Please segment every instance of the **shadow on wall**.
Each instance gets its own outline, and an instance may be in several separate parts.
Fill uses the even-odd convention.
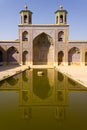
[[[7,51],[7,64],[18,64],[18,60],[19,54],[18,50],[14,47],[10,47]]]

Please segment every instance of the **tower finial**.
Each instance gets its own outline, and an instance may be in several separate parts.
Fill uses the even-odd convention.
[[[27,10],[28,8],[27,4],[26,6],[25,4],[24,9]]]
[[[63,8],[62,4],[61,6],[60,4],[60,10],[64,9]]]

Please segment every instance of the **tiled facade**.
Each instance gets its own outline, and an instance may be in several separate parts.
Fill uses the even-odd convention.
[[[64,8],[61,6],[60,5],[60,9],[55,12],[55,18],[56,16],[55,24],[32,24],[32,13],[30,10],[29,11],[27,6],[25,6],[25,9],[20,12],[21,18],[21,23],[18,25],[19,39],[15,41],[0,41],[0,65],[15,64],[25,65],[24,64],[31,66],[31,67],[37,65],[53,66],[53,67],[61,65],[86,65],[87,63],[87,41],[68,41],[68,36],[69,26],[67,23],[67,11],[62,9]]]

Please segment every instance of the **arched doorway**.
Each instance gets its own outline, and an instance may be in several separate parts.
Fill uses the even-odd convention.
[[[28,61],[28,51],[24,51],[22,57],[23,65],[26,65]]]
[[[3,65],[3,54],[1,50],[0,51],[0,66]]]
[[[48,65],[48,64],[53,62],[53,52],[51,48],[50,50],[50,47],[52,43],[53,42],[51,37],[48,35],[44,33],[41,34],[34,39],[33,44],[33,64],[36,65]]]
[[[18,53],[19,53],[17,49],[14,47],[10,47],[7,51],[7,63],[10,64],[18,64]]]
[[[63,51],[59,51],[61,52],[58,52],[58,65],[61,65],[63,61],[64,54]]]
[[[76,47],[74,47],[70,49],[68,53],[68,65],[79,65],[80,63],[80,49]]]
[[[87,65],[87,52],[85,52],[85,65]]]

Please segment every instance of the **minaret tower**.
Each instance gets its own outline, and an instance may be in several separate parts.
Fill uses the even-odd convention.
[[[56,22],[55,23],[59,25],[63,25],[67,24],[67,11],[65,10],[63,10],[63,6],[61,5],[60,4],[60,9],[55,12],[56,18]]]
[[[25,25],[24,24],[26,25],[27,24],[32,24],[32,13],[29,9],[28,11],[28,6],[26,4],[23,11],[22,9],[20,12],[21,16],[21,24]]]

